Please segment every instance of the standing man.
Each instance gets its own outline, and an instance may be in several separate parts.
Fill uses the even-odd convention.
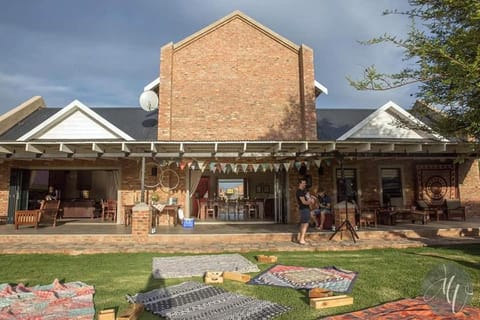
[[[300,216],[300,226],[298,238],[298,242],[301,246],[306,244],[305,239],[306,232],[309,224],[310,218],[310,209],[309,205],[313,203],[313,199],[307,198],[306,183],[306,178],[300,178],[299,181],[298,189],[296,192],[296,197],[299,208]]]

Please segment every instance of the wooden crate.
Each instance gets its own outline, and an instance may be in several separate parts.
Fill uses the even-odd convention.
[[[223,279],[222,272],[206,272],[204,278],[204,282],[207,284],[223,283]]]
[[[353,297],[352,297],[345,295],[341,295],[337,296],[333,296],[321,298],[314,298],[310,299],[310,306],[316,309],[320,309],[334,307],[349,305],[353,304]]]
[[[101,310],[98,315],[98,320],[116,320],[115,313],[115,309],[112,308],[110,309]]]
[[[144,308],[143,304],[140,304],[137,303],[130,305],[128,309],[118,317],[118,320],[136,320],[140,319],[140,316],[143,312]]]
[[[263,263],[276,263],[277,261],[277,257],[275,256],[271,256],[259,255],[256,257],[258,262]]]
[[[250,281],[251,277],[249,275],[243,274],[239,272],[223,272],[222,277],[223,275],[223,279],[231,280],[245,283],[249,281]]]

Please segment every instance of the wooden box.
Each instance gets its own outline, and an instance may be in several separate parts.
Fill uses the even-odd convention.
[[[115,309],[112,308],[110,309],[101,310],[98,315],[98,320],[116,320],[115,313]]]
[[[277,257],[275,256],[271,256],[259,255],[256,257],[258,262],[263,263],[276,263],[277,261]]]
[[[140,316],[143,312],[144,308],[143,304],[136,303],[131,305],[130,305],[128,309],[118,317],[118,320],[136,320],[140,319]]]
[[[310,301],[310,306],[316,309],[320,309],[334,307],[349,305],[353,304],[353,297],[352,297],[345,295],[341,295],[337,296],[333,296],[320,298],[311,298]]]
[[[245,283],[249,281],[250,281],[251,277],[248,275],[237,272],[223,272],[223,279],[231,280]]]
[[[222,272],[206,272],[204,278],[204,282],[207,284],[223,283],[223,279]]]

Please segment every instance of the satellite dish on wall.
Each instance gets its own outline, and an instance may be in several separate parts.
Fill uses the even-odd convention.
[[[157,94],[153,91],[144,91],[140,96],[139,101],[141,108],[145,110],[146,111],[150,111],[154,110],[158,108],[158,98]]]

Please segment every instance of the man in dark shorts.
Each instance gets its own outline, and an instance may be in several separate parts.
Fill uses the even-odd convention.
[[[299,178],[298,190],[296,192],[296,197],[299,208],[300,216],[300,226],[298,238],[298,243],[302,245],[306,245],[305,237],[308,227],[310,219],[310,209],[309,205],[312,204],[313,200],[307,197],[306,182],[306,178]]]

